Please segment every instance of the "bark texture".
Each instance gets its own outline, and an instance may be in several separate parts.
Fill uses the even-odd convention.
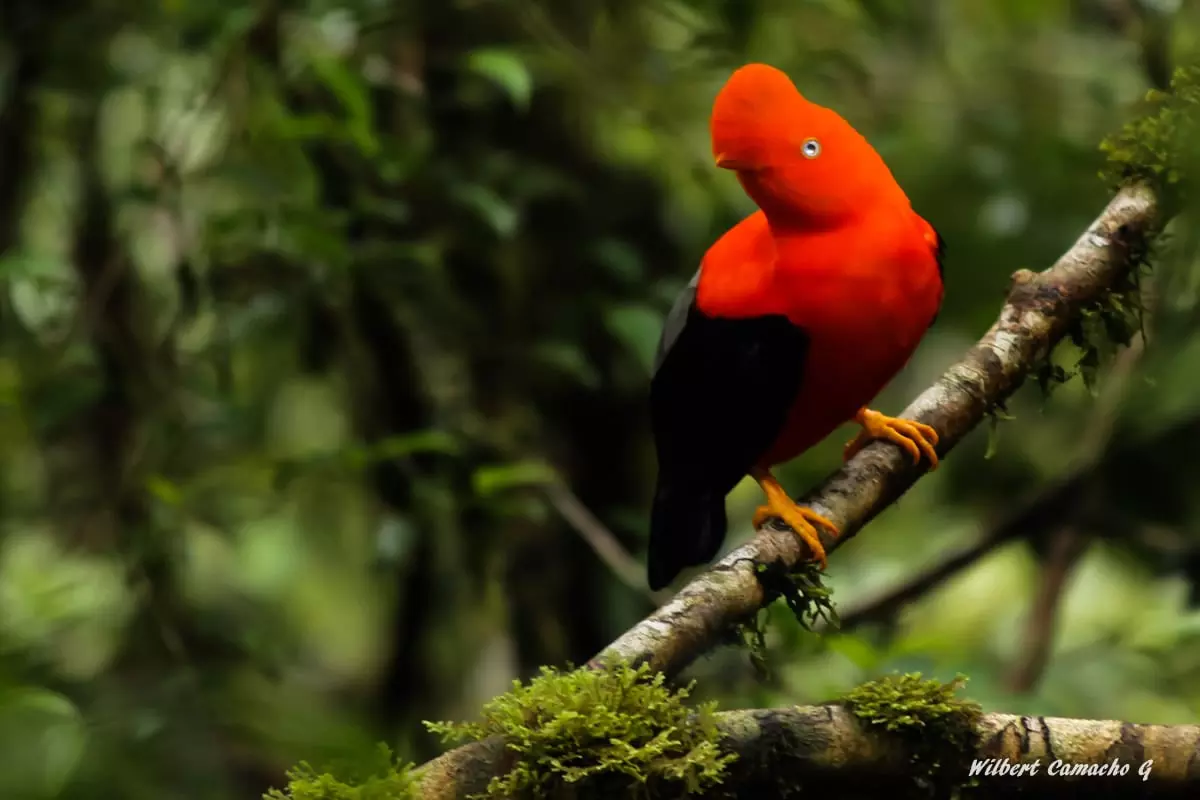
[[[983,715],[976,729],[979,739],[975,752],[940,776],[944,784],[971,785],[965,796],[972,798],[1057,798],[1086,796],[1090,798],[1194,798],[1200,796],[1200,725],[1156,726],[1113,721],[1020,716],[996,713]],[[822,796],[847,800],[930,796],[914,769],[913,750],[891,734],[869,730],[841,705],[729,711],[718,716],[726,748],[739,755],[713,796],[761,797]],[[452,775],[455,794],[429,794],[432,785],[427,781],[425,797],[458,796],[484,791],[491,776],[504,768],[502,746],[490,741],[473,748],[473,758],[458,764]],[[1078,774],[1087,764],[1103,768],[1098,774]],[[970,769],[977,758],[978,772],[972,777]]]
[[[1200,726],[1155,726],[1109,721],[985,714],[976,729],[980,740],[973,757],[980,766],[967,797],[1105,797],[1200,797]],[[915,778],[911,751],[891,736],[869,731],[839,705],[785,709],[733,711],[721,714],[721,726],[730,748],[740,756],[722,788],[744,797],[785,796],[790,789],[808,796],[863,798],[923,796]],[[943,775],[958,785],[970,782],[971,758]],[[1082,765],[1103,766],[1107,774],[1073,775]],[[1017,775],[1019,765],[1031,765]]]

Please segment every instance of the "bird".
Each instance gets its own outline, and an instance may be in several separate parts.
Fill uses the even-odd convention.
[[[861,429],[842,451],[846,461],[872,440],[887,439],[936,469],[938,434],[930,425],[886,415],[867,406],[907,363],[942,307],[945,242],[933,226],[919,215],[876,149],[839,113],[805,98],[784,71],[754,62],[737,68],[715,95],[709,125],[715,167],[732,171],[757,209],[726,232],[705,253],[696,272],[666,316],[651,370],[649,412],[658,472],[650,513],[647,576],[651,590],[666,588],[684,569],[713,561],[727,533],[726,495],[749,474],[766,496],[751,520],[755,529],[778,517],[807,544],[809,555],[823,570],[828,566],[818,527],[835,538],[840,532],[833,522],[791,499],[771,469],[797,457],[845,423],[855,421]]]

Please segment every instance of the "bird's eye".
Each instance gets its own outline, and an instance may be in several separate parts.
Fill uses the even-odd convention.
[[[805,141],[802,146],[802,152],[805,157],[810,159],[815,158],[821,153],[821,146],[818,140],[814,138],[810,138]]]

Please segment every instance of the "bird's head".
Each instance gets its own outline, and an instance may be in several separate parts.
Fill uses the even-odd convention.
[[[719,167],[734,170],[749,195],[774,220],[819,227],[836,225],[847,216],[860,213],[876,202],[891,201],[904,196],[885,163],[871,145],[840,114],[805,99],[785,73],[766,64],[748,64],[735,71],[716,96],[710,122],[713,155]]]

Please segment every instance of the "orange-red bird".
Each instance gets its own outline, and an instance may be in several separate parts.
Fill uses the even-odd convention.
[[[847,459],[873,438],[889,439],[936,468],[937,433],[927,425],[883,415],[865,407],[905,365],[937,315],[943,297],[941,237],[917,214],[877,151],[838,113],[806,100],[782,71],[763,64],[749,64],[735,71],[716,97],[709,126],[716,166],[731,170],[760,209],[731,229],[708,250],[695,277],[679,297],[665,322],[651,384],[651,416],[660,471],[651,516],[648,575],[651,589],[666,587],[683,568],[709,562],[716,556],[726,532],[725,496],[748,473],[759,483],[768,501],[753,516],[756,529],[772,517],[783,519],[806,543],[823,567],[826,557],[814,524],[839,533],[831,522],[792,501],[769,469],[794,458],[852,418],[864,428],[844,450]]]

